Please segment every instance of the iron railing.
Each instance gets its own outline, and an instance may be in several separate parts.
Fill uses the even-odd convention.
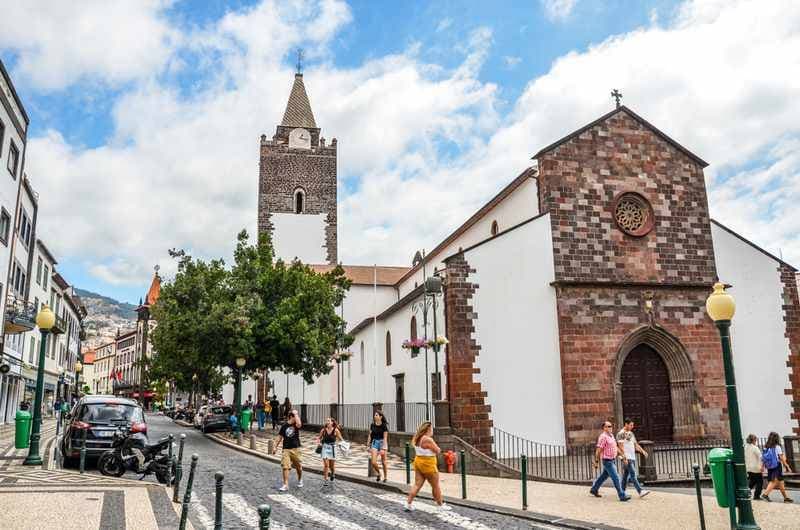
[[[32,330],[35,326],[35,322],[37,310],[34,304],[23,299],[9,294],[6,299],[6,303],[4,319],[4,331],[9,334],[22,333]]]
[[[335,404],[305,404],[305,422],[314,425],[323,425],[326,418],[331,417],[335,418],[339,424],[346,428],[353,429],[368,430],[370,425],[373,421],[373,404],[346,404],[341,405]],[[424,403],[384,403],[380,409],[385,415],[390,431],[405,433],[413,433],[426,418],[426,407],[430,414],[430,419],[433,423],[433,408],[428,406]]]

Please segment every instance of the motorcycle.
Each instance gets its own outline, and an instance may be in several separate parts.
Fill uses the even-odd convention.
[[[101,474],[107,476],[120,477],[127,471],[132,471],[141,475],[140,479],[154,473],[159,483],[168,485],[169,477],[175,477],[175,465],[163,451],[168,450],[170,442],[169,438],[165,437],[153,444],[149,444],[146,435],[146,425],[142,423],[135,423],[130,426],[121,426],[115,431],[111,449],[104,452],[98,461],[98,468]],[[138,449],[144,456],[144,461],[141,468],[136,454],[132,449]]]

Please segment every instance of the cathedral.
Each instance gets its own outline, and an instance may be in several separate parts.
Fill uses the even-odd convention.
[[[298,376],[270,373],[273,391],[297,404],[445,403],[454,432],[483,452],[491,453],[495,429],[541,443],[576,445],[595,439],[602,420],[629,417],[637,421],[639,438],[660,441],[727,438],[728,430],[723,365],[718,331],[704,309],[714,282],[724,282],[738,304],[732,327],[735,370],[744,432],[764,436],[771,431],[800,435],[800,307],[797,269],[711,218],[703,169],[709,164],[627,107],[621,105],[535,153],[531,164],[428,253],[416,256],[409,267],[342,266],[353,284],[341,311],[355,340],[350,358],[309,386]],[[271,233],[278,258],[299,260],[322,272],[338,263],[337,218],[337,139],[327,142],[314,118],[302,73],[295,74],[284,116],[271,140],[261,136],[258,217],[259,231]],[[440,352],[419,352],[401,348],[404,340],[445,335],[449,342]],[[425,290],[432,275],[442,280],[436,292]]]

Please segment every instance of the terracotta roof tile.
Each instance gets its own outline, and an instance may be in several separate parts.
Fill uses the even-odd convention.
[[[149,289],[145,298],[145,305],[150,306],[156,303],[160,295],[161,283],[160,277],[156,274],[154,276]]]

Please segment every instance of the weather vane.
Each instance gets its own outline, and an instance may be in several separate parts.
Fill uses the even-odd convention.
[[[298,74],[302,74],[302,63],[305,54],[303,49],[299,47],[296,51],[297,57],[297,62],[296,66],[297,72]]]
[[[158,275],[159,269],[160,271],[160,267],[158,264],[154,266],[154,270],[156,275]]]
[[[613,89],[611,93],[612,98],[614,98],[616,102],[616,108],[620,108],[620,101],[622,97],[623,97],[621,92],[616,89]]]

